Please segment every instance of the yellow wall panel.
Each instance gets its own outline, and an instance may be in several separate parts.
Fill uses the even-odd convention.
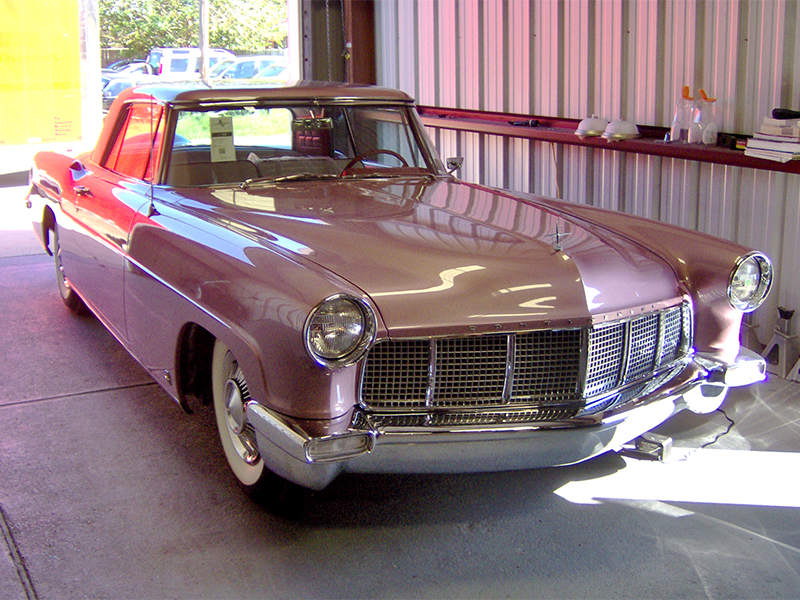
[[[35,141],[73,141],[81,138],[81,66],[79,16],[79,0],[1,0],[3,23],[0,27],[0,144],[23,144]]]

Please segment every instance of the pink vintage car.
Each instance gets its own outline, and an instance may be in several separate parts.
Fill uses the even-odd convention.
[[[459,181],[443,169],[406,93],[388,89],[304,82],[278,89],[235,85],[154,85],[125,90],[113,105],[94,151],[74,158],[47,151],[36,155],[28,198],[36,232],[55,261],[57,281],[64,302],[73,311],[89,308],[177,402],[187,409],[212,404],[227,462],[243,487],[275,490],[287,480],[319,490],[342,472],[457,472],[520,469],[572,464],[621,446],[682,410],[708,411],[718,408],[728,388],[764,379],[765,361],[738,345],[741,316],[761,305],[771,286],[772,269],[767,256],[719,239],[635,217],[541,197],[505,192]]]

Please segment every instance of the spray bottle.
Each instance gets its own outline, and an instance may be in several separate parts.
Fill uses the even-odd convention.
[[[715,105],[716,99],[707,97],[706,92],[702,89],[698,90],[700,98],[694,102],[693,108],[692,123],[689,130],[689,142],[692,143],[710,145],[716,145],[718,133],[718,127],[715,118]]]
[[[688,132],[692,117],[692,111],[694,98],[690,96],[690,90],[689,86],[683,86],[681,98],[679,98],[676,104],[675,113],[670,133],[670,140],[674,142],[688,142]]]

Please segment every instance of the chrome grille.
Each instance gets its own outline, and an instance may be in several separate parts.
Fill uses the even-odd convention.
[[[430,408],[439,409],[509,405],[514,403],[573,402],[579,399],[581,329],[560,331],[540,331],[517,334],[502,334],[426,340],[401,341],[387,340],[378,343],[370,350],[362,376],[361,401],[365,407],[375,410]],[[413,347],[414,360],[408,360],[409,346]],[[426,390],[420,387],[422,380],[428,383]],[[404,378],[409,381],[408,387],[403,384]]]
[[[660,312],[652,313],[629,320],[593,328],[589,330],[588,366],[584,397],[588,398],[605,393],[640,379],[677,360],[690,344],[682,344],[685,335],[688,340],[691,335],[691,320],[688,304]]]
[[[362,402],[385,409],[406,408],[425,408],[428,385],[431,343],[427,340],[397,340],[390,343],[384,342],[379,343],[371,350],[364,369],[361,394]]]
[[[618,381],[622,367],[622,361],[624,357],[625,329],[624,324],[617,324],[597,329],[590,329],[588,337],[589,343],[589,355],[591,359],[588,365],[585,395],[592,396],[613,389]]]
[[[483,336],[437,340],[435,347],[435,372],[433,404],[438,407],[460,406],[466,403],[477,406],[502,403],[508,360],[508,335],[489,335]]]
[[[367,420],[373,427],[384,427],[388,426],[399,427],[452,427],[470,425],[490,425],[516,423],[526,423],[536,421],[553,421],[570,418],[576,413],[574,407],[564,406],[562,407],[547,407],[539,409],[502,412],[444,412],[397,414],[376,414],[367,416]]]
[[[630,344],[626,381],[636,380],[653,371],[658,358],[659,314],[655,314],[630,322]]]
[[[520,401],[536,400],[558,402],[572,399],[578,395],[578,384],[580,377],[580,368],[581,336],[579,331],[573,330],[564,331],[545,331],[532,334],[516,334],[515,344],[512,399]]]
[[[360,400],[362,407],[374,413],[370,418],[382,423],[390,416],[393,423],[403,415],[403,422],[431,425],[469,424],[557,419],[572,415],[586,405],[598,406],[613,396],[610,404],[618,404],[636,396],[627,386],[637,383],[636,390],[651,389],[648,376],[681,358],[691,344],[691,309],[684,305],[626,320],[589,328],[412,340],[386,340],[379,342],[369,351],[362,373]]]
[[[663,346],[660,359],[660,364],[667,364],[679,358],[681,347],[681,339],[684,332],[691,331],[691,311],[687,309],[682,311],[674,310],[662,314],[663,340]]]
[[[590,414],[600,412],[625,403],[636,398],[646,395],[654,391],[659,387],[669,381],[681,372],[682,367],[679,365],[661,373],[661,374],[655,377],[646,378],[642,381],[629,386],[618,392],[612,392],[611,394],[599,396],[587,400],[587,404],[582,414]]]

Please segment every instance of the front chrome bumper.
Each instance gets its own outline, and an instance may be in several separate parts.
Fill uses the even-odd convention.
[[[694,354],[682,373],[652,393],[602,413],[559,421],[484,426],[393,428],[374,429],[363,419],[354,418],[350,425],[330,435],[312,436],[295,420],[284,417],[255,402],[247,404],[247,418],[257,433],[259,450],[266,466],[276,474],[307,488],[322,489],[343,471],[379,473],[437,473],[482,472],[527,469],[575,464],[621,446],[657,426],[678,412],[687,409],[700,413],[715,411],[724,399],[728,388],[751,384],[765,379],[766,365],[762,356],[742,348],[735,361],[727,364],[705,354]]]

